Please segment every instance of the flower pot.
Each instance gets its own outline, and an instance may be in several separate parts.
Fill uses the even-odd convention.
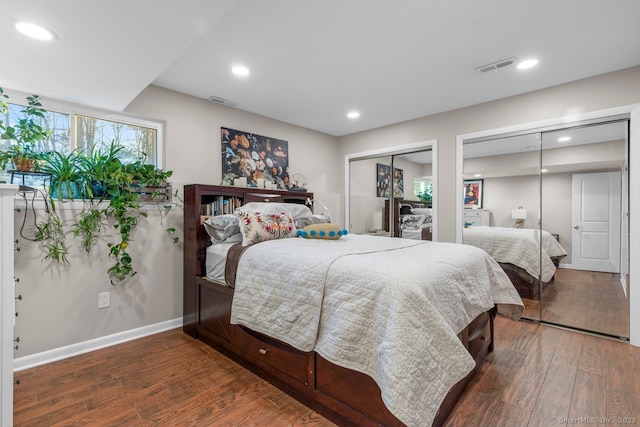
[[[171,200],[172,187],[169,182],[160,187],[142,187],[135,183],[131,184],[131,192],[138,195],[137,200],[140,202],[152,202],[156,203],[161,202],[170,202]]]
[[[61,182],[51,186],[51,194],[52,198],[59,200],[68,199],[82,199],[80,188],[81,190],[81,186],[76,182]]]
[[[93,181],[92,180],[91,185],[92,198],[96,199],[97,198],[101,198],[105,195],[106,189],[103,182],[97,181]]]
[[[35,166],[35,160],[33,159],[22,157],[15,157],[13,160],[15,168],[18,171],[25,172],[29,172],[34,170]]]

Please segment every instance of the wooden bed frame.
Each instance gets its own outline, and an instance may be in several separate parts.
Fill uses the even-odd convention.
[[[242,198],[244,202],[261,200],[304,203],[307,197],[313,199],[313,194],[307,193],[254,189],[200,185],[185,185],[184,197],[185,205],[184,231],[185,235],[184,269],[183,332],[204,342],[256,373],[303,403],[339,425],[376,426],[400,426],[404,425],[384,406],[378,385],[367,375],[335,365],[314,352],[301,352],[284,343],[242,327],[230,323],[231,306],[234,289],[204,277],[205,252],[210,242],[201,223],[202,207],[221,196]],[[476,368],[450,390],[439,410],[433,425],[442,425],[489,352],[493,350],[493,329],[495,313],[495,308],[478,316],[458,336],[476,362]]]
[[[540,300],[541,288],[544,289],[553,282],[553,278],[548,282],[539,281],[539,279],[532,276],[523,269],[512,264],[506,263],[499,263],[509,278],[521,297],[536,300]],[[537,284],[541,283],[541,287]]]

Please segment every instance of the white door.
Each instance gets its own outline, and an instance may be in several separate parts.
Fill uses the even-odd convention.
[[[572,187],[572,264],[575,269],[616,273],[620,272],[621,178],[620,172],[605,172],[601,173],[577,174],[573,175]]]

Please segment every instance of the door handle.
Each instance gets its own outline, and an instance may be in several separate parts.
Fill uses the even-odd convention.
[[[573,227],[574,229],[578,230],[579,228],[579,226],[577,225]]]

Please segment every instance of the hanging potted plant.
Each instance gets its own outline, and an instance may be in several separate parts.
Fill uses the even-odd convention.
[[[173,172],[156,169],[154,165],[145,164],[140,161],[129,164],[122,163],[119,156],[123,148],[112,143],[107,151],[93,150],[89,155],[79,154],[79,161],[87,193],[100,199],[85,204],[85,209],[79,214],[79,218],[74,227],[74,236],[82,238],[82,248],[89,254],[91,246],[97,241],[98,235],[103,228],[111,224],[118,234],[116,241],[107,243],[112,264],[108,271],[112,284],[117,285],[136,274],[129,248],[133,233],[140,217],[147,217],[147,212],[141,208],[141,202],[156,202],[160,208],[160,202],[169,202],[171,194],[166,192],[171,190],[166,178],[171,176]],[[167,232],[175,244],[180,239],[174,235],[175,228],[166,228]],[[96,196],[98,187],[105,192],[102,196]],[[163,209],[167,211],[172,209],[172,204],[166,204]]]
[[[18,119],[18,122],[12,125],[6,124],[0,119],[0,139],[13,142],[7,149],[0,153],[0,166],[4,169],[9,162],[12,162],[16,170],[21,171],[32,171],[37,169],[37,162],[42,156],[35,151],[35,143],[50,137],[51,131],[44,128],[40,123],[45,117],[46,110],[43,108],[38,95],[26,96],[27,106],[21,110],[22,117]],[[9,108],[8,97],[0,86],[0,112],[2,116],[6,116]]]
[[[137,195],[137,200],[141,202],[162,202],[170,200],[172,191],[167,179],[172,176],[172,172],[160,169],[156,169],[154,165],[144,163],[139,161],[124,166],[132,179],[130,188],[131,192]]]

